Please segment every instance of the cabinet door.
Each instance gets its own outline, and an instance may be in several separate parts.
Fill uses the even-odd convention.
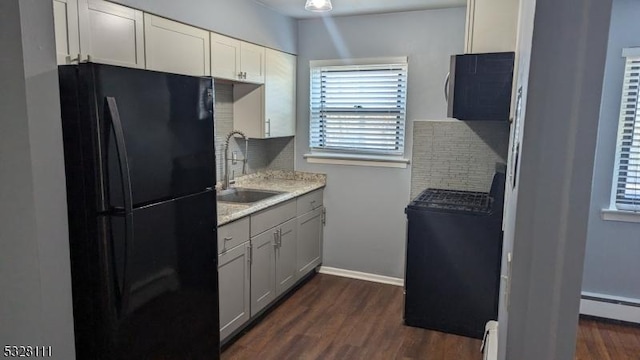
[[[270,137],[295,136],[295,101],[296,57],[292,55],[270,49],[266,49],[265,108],[265,137]]]
[[[251,239],[251,317],[258,313],[275,299],[275,253],[274,248],[276,244],[277,229],[271,229]]]
[[[219,255],[218,260],[219,293],[220,319],[220,339],[223,340],[250,319],[250,266],[249,259],[250,243],[247,242]]]
[[[80,51],[82,55],[82,60],[89,60],[93,62],[139,68],[145,68],[143,12],[105,1],[99,0],[79,0],[80,36]]]
[[[467,19],[465,47],[467,53],[513,52],[516,48],[518,22],[519,0],[468,0],[467,13]]]
[[[210,47],[209,32],[201,29],[145,13],[144,17],[146,61],[147,69],[197,76],[210,76]]]
[[[54,22],[54,26],[56,50],[56,60],[59,65],[67,64],[69,59],[78,58],[80,51],[78,8],[77,0],[53,0]]]
[[[312,211],[297,218],[297,263],[298,277],[302,277],[321,263],[323,226],[323,206]]]
[[[276,249],[276,296],[280,295],[293,286],[297,279],[296,246],[297,239],[296,234],[296,219],[291,220],[286,222],[279,227],[278,242]]]
[[[244,42],[241,42],[240,47],[240,71],[246,74],[244,75],[242,80],[249,82],[262,84],[265,80],[265,48],[260,46]]]
[[[211,75],[215,78],[234,80],[239,79],[240,67],[240,45],[241,41],[218,34],[214,33],[210,33],[211,41]]]

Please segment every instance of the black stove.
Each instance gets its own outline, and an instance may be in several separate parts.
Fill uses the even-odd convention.
[[[405,303],[404,320],[406,325],[413,326],[478,338],[483,338],[486,321],[497,319],[502,237],[501,230],[505,175],[502,171],[496,172],[489,192],[481,192],[435,189],[430,188],[423,191],[409,204],[405,211],[407,215],[407,239],[405,285]]]
[[[420,193],[409,206],[446,210],[457,211],[469,213],[488,214],[491,212],[494,199],[488,194],[490,193],[453,190],[437,189],[433,189],[429,188]]]

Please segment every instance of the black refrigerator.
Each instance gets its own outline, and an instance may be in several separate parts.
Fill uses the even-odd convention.
[[[77,359],[219,359],[219,329],[216,237],[216,221],[213,89],[212,78],[188,76],[98,64],[87,64],[59,66],[59,73],[69,221],[74,321]]]

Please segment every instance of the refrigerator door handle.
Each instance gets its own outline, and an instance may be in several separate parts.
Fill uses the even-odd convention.
[[[444,97],[446,102],[448,103],[449,101],[450,82],[450,72],[448,72],[445,79],[444,84]]]
[[[123,317],[128,309],[130,286],[127,274],[130,269],[130,259],[132,258],[134,234],[133,229],[133,210],[131,184],[129,165],[124,137],[124,132],[118,110],[116,99],[112,97],[105,97],[105,104],[106,116],[114,131],[119,168],[121,185],[122,184],[125,228],[125,235],[124,239],[125,245],[125,254],[122,285],[122,291],[120,295],[119,316]]]

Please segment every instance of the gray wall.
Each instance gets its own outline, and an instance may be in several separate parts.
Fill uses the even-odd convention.
[[[532,33],[529,71],[520,75],[517,82],[525,87],[526,98],[518,190],[510,195],[517,198],[517,208],[508,205],[508,211],[513,213],[505,225],[505,244],[513,244],[513,257],[508,318],[500,317],[500,327],[507,327],[506,351],[500,354],[501,359],[535,360],[544,359],[571,360],[574,356],[583,265],[586,242],[589,207],[591,186],[608,31],[611,0],[586,1],[582,0],[523,0],[524,9],[535,9],[535,19],[528,13],[521,25],[521,39]],[[501,307],[506,304],[501,296]]]
[[[251,0],[112,0],[112,1],[158,15],[254,43],[294,54],[297,52],[296,38],[297,24],[293,19],[275,12]]]
[[[404,207],[408,204],[410,193],[410,169],[310,164],[302,156],[308,152],[309,112],[309,60],[395,56],[409,56],[407,127],[405,157],[410,159],[412,143],[411,122],[415,119],[441,119],[446,117],[446,105],[442,93],[443,81],[449,68],[449,55],[463,52],[465,8],[453,9],[409,12],[389,14],[302,20],[298,22],[298,115],[296,145],[296,170],[327,173],[327,185],[324,202],[327,209],[327,222],[324,235],[324,265],[334,267],[396,277],[404,277],[405,222]]]
[[[640,46],[640,20],[640,3],[636,0],[614,0],[608,46],[598,135],[598,139],[593,176],[593,187],[591,191],[591,203],[583,285],[583,290],[605,296],[611,295],[635,299],[640,303],[640,281],[637,276],[640,272],[640,223],[630,223],[602,220],[601,210],[609,207],[612,184],[623,77],[624,61],[621,54],[623,48]]]
[[[521,153],[513,150],[520,148],[524,134],[520,130],[516,135],[516,128],[521,129],[526,115],[531,53],[536,0],[523,0],[520,4],[519,12],[518,37],[516,49],[515,76],[515,89],[522,89],[521,106],[521,112],[514,112],[514,119],[510,129],[510,139],[508,151],[507,174],[505,193],[505,210],[503,214],[503,240],[501,264],[501,279],[498,317],[499,321],[498,336],[498,358],[502,360],[506,359],[508,329],[510,321],[509,316],[509,304],[507,297],[510,290],[510,278],[511,274],[509,258],[513,253],[515,238],[515,217],[517,213],[519,186],[519,178],[514,170],[516,162],[520,162]]]
[[[247,173],[252,173],[263,170],[294,170],[294,137],[283,137],[268,139],[250,139],[248,148],[249,154],[246,169]],[[227,134],[233,130],[233,85],[226,83],[215,82],[215,132],[216,166],[217,180],[222,181],[224,174],[223,170],[224,158],[224,144]],[[238,159],[245,159],[245,142],[241,139],[231,138],[229,145],[229,158],[233,151],[237,152]],[[242,174],[242,162],[238,161],[235,165],[228,162],[230,177],[233,171],[236,177]]]
[[[509,137],[509,123],[505,121],[474,121],[468,122],[451,119],[440,121],[414,121],[411,181],[411,199],[427,188],[434,188],[485,192],[489,191],[497,162],[506,163]]]
[[[0,4],[0,126],[0,287],[0,337],[3,345],[51,345],[55,359],[74,359],[74,348],[66,202],[57,71],[53,35],[53,13],[51,1],[31,0],[2,0]]]

